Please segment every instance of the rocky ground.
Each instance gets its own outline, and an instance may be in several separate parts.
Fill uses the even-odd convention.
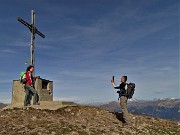
[[[12,109],[0,110],[0,134],[3,135],[9,134],[16,135],[26,134],[27,135],[86,135],[121,135],[119,134],[129,135],[133,134],[138,135],[178,135],[180,132],[179,126],[179,122],[177,121],[164,120],[146,116],[131,115],[131,119],[133,120],[133,124],[128,126],[123,125],[122,120],[122,115],[119,113],[112,113],[108,111],[94,107],[84,106],[71,106],[53,110],[49,110],[29,108],[16,108]]]

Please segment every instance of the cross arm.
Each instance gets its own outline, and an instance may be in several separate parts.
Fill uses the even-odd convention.
[[[28,23],[19,17],[17,17],[17,20],[29,28],[32,33],[33,26],[32,28],[32,25]],[[35,28],[35,33],[36,33],[43,38],[45,38],[45,35],[43,34],[39,31],[38,31],[36,27]]]
[[[35,28],[35,33],[36,33],[43,38],[45,38],[45,35],[43,34]]]
[[[17,20],[26,26],[31,30],[32,28],[32,26],[28,23],[19,17],[17,17]]]

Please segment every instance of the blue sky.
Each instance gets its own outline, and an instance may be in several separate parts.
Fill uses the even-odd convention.
[[[36,34],[35,49],[35,60],[36,75],[48,80],[52,80],[54,84],[54,100],[66,100],[78,102],[103,102],[117,100],[117,95],[110,82],[113,75],[115,76],[116,84],[120,83],[119,78],[123,75],[128,75],[128,82],[132,82],[136,83],[136,91],[133,98],[139,99],[150,100],[156,98],[179,98],[179,29],[179,0],[94,0],[30,0],[1,0],[0,9],[0,63],[1,67],[0,74],[0,102],[8,103],[11,101],[12,85],[13,80],[18,79],[20,72],[26,69],[25,61],[29,60],[30,54],[30,31],[15,18],[19,16],[28,22],[31,22],[31,9],[35,10],[36,16],[36,27],[47,37],[43,39]]]

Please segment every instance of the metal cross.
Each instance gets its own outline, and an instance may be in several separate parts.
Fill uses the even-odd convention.
[[[35,14],[34,10],[31,10],[31,24],[28,23],[19,17],[17,17],[17,20],[23,24],[30,29],[31,34],[31,38],[30,51],[30,65],[33,65],[34,67],[35,63],[35,56],[34,52],[35,46],[35,34],[37,34],[43,38],[45,38],[45,34],[44,36],[40,31],[39,32],[35,26]]]

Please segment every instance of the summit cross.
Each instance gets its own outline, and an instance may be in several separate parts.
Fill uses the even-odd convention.
[[[35,52],[34,54],[35,46],[35,34],[37,34],[43,38],[45,38],[45,35],[43,34],[39,31],[37,29],[35,26],[35,11],[33,10],[31,10],[31,24],[28,23],[19,17],[17,17],[17,20],[23,24],[27,27],[28,27],[31,33],[31,37],[30,52],[30,65],[34,66],[35,64]]]

